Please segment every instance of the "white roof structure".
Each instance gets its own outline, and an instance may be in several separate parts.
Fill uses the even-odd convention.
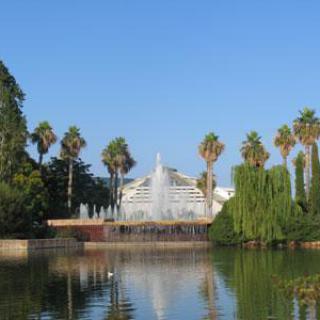
[[[173,169],[162,167],[162,175],[166,175],[166,179],[168,182],[167,195],[163,195],[163,186],[158,190],[154,188],[154,178],[155,172],[149,175],[137,179],[129,183],[124,186],[122,202],[122,219],[129,220],[194,220],[206,218],[206,200],[201,190],[197,188],[197,178],[187,176]],[[234,194],[234,190],[230,188],[224,188],[218,187],[214,189],[212,214],[215,215],[221,210],[223,203],[230,199]],[[158,197],[159,204],[164,207],[164,212],[162,212],[162,219],[159,215],[155,216],[154,197]]]

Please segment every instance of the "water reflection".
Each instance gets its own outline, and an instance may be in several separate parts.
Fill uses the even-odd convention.
[[[0,307],[1,319],[108,319],[112,320],[133,319],[195,319],[216,319],[214,300],[214,280],[213,267],[207,249],[144,249],[131,250],[97,250],[69,252],[60,251],[21,257],[13,256],[0,256]],[[108,275],[111,271],[114,275],[112,277]]]
[[[273,274],[283,279],[293,279],[304,274],[314,274],[319,272],[320,252],[316,251],[297,251],[265,250],[261,251],[257,250],[241,250],[231,249],[229,250],[216,250],[213,256],[214,264],[217,271],[217,275],[224,280],[224,285],[232,290],[236,298],[236,319],[254,320],[257,319],[311,319],[311,316],[304,307],[299,308],[296,302],[285,299],[272,280]]]
[[[256,251],[233,249],[217,249],[211,250],[203,248],[156,249],[151,247],[138,248],[132,249],[119,249],[76,251],[51,251],[28,255],[0,255],[0,319],[98,319],[119,320],[140,319],[243,319],[247,320],[266,319],[313,319],[308,308],[299,308],[296,302],[287,300],[273,284],[272,274],[285,279],[292,279],[305,274],[319,273],[320,251]],[[312,311],[320,315],[319,307]]]

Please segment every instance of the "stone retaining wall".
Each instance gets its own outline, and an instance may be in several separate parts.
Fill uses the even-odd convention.
[[[91,220],[91,224],[89,224],[90,220],[83,221],[79,220],[77,225],[75,220],[64,220],[56,221],[52,220],[47,223],[59,231],[75,233],[81,241],[92,242],[161,242],[194,241],[208,241],[208,235],[207,230],[208,226],[207,222],[200,221],[193,221],[151,222],[106,222],[102,223],[98,220]]]
[[[44,249],[61,248],[77,248],[82,246],[82,244],[78,242],[74,239],[33,239],[29,240],[0,240],[0,250],[24,250],[24,251]]]

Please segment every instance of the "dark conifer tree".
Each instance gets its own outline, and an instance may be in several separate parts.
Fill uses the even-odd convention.
[[[0,181],[4,181],[9,182],[16,170],[19,166],[21,159],[25,153],[24,150],[26,144],[27,134],[26,120],[22,113],[22,104],[24,100],[24,94],[13,76],[9,72],[7,68],[0,59]]]
[[[305,157],[303,152],[301,150],[297,156],[295,160],[295,199],[297,204],[305,211],[307,211],[307,204],[306,193],[305,188],[304,175]]]
[[[310,213],[315,214],[320,214],[320,167],[319,158],[318,147],[317,143],[314,143],[312,147],[312,173],[311,186],[309,203]]]

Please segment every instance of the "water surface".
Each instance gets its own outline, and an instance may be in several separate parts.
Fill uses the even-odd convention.
[[[0,255],[0,319],[106,319],[113,320],[136,319],[140,320],[161,319],[175,320],[202,319],[241,319],[245,320],[276,319],[308,319],[308,311],[285,299],[273,283],[271,275],[277,275],[283,278],[291,279],[302,275],[320,272],[320,251],[252,250],[190,248],[170,249],[140,248],[126,249],[104,249],[72,251],[48,251],[26,255],[14,253]]]

